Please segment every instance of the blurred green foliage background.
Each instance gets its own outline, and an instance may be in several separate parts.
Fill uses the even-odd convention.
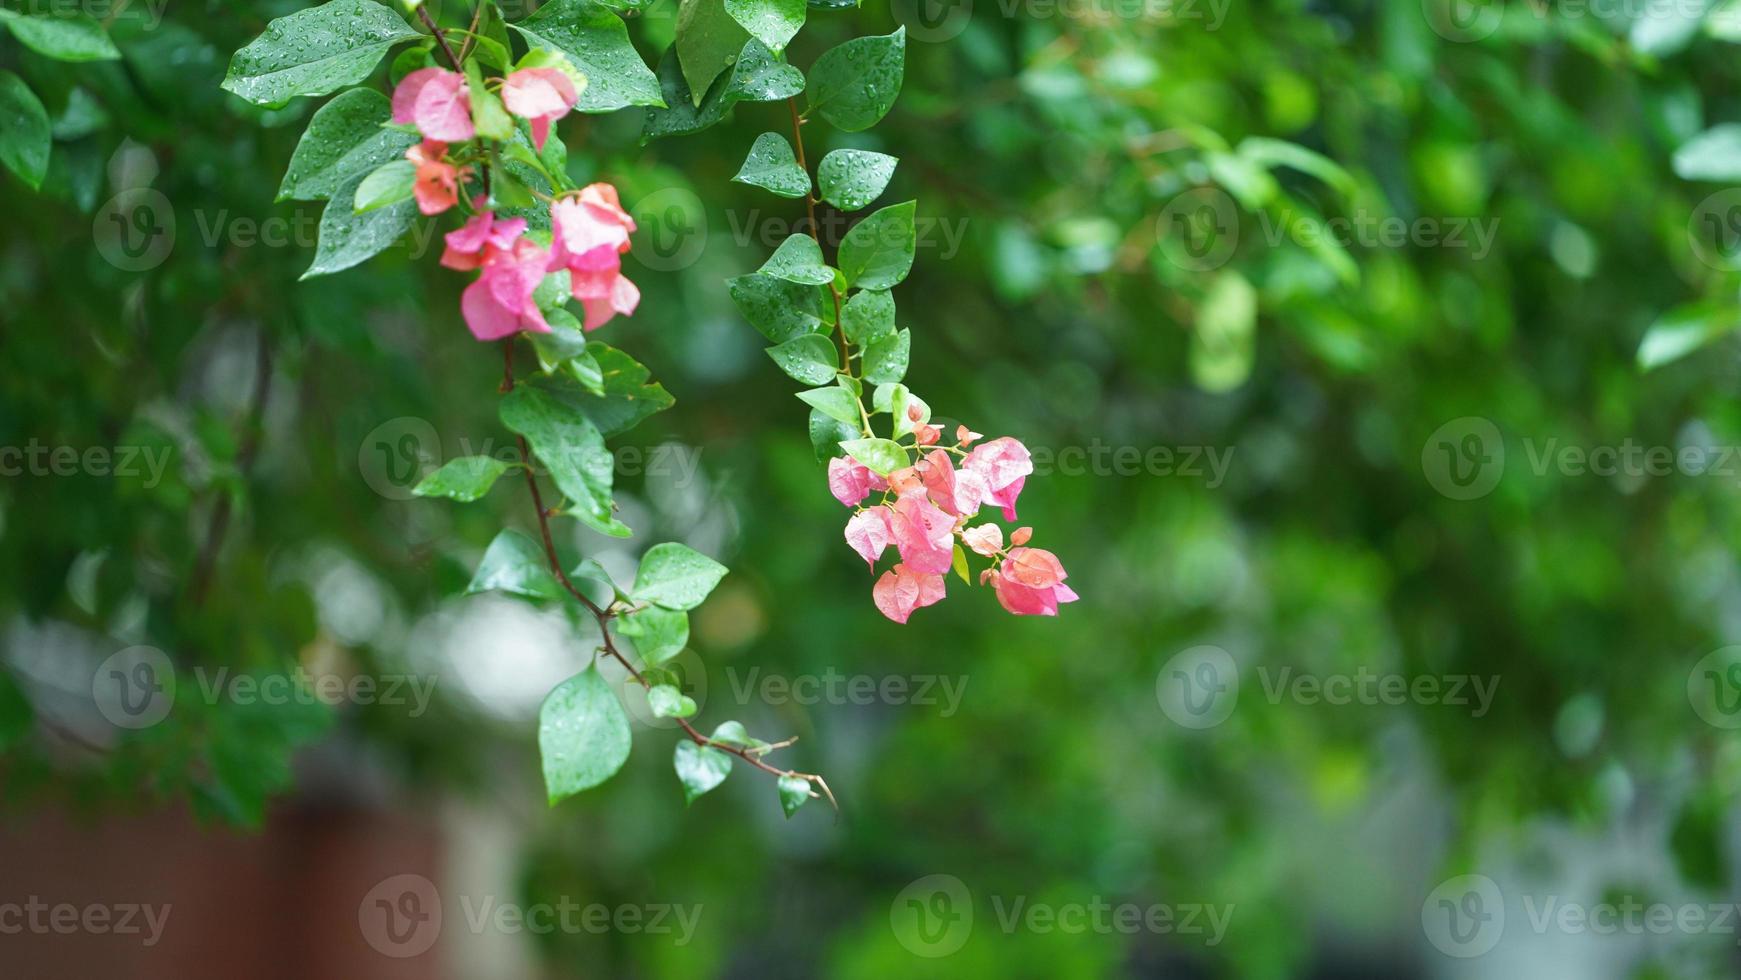
[[[469,506],[406,497],[415,470],[505,438],[493,419],[500,359],[462,329],[458,277],[404,247],[341,275],[299,283],[312,252],[315,206],[272,202],[281,171],[317,99],[260,112],[217,89],[230,53],[295,4],[194,2],[115,16],[122,63],[60,65],[0,39],[0,59],[40,92],[57,127],[50,182],[36,195],[8,176],[0,280],[0,445],[160,447],[170,460],[163,477],[15,475],[0,481],[0,586],[6,669],[0,672],[0,774],[7,808],[109,813],[186,802],[213,822],[255,825],[273,803],[365,784],[379,806],[463,798],[512,826],[524,900],[690,901],[710,913],[690,945],[579,934],[537,940],[551,975],[927,977],[1518,975],[1515,958],[1456,973],[1421,935],[1422,898],[1455,873],[1692,903],[1733,892],[1738,741],[1688,704],[1694,666],[1741,630],[1741,468],[1603,476],[1538,462],[1546,446],[1740,446],[1737,275],[1707,199],[1741,179],[1741,155],[1709,135],[1702,162],[1676,152],[1741,113],[1731,12],[1702,5],[1488,6],[1469,39],[1433,2],[897,3],[813,11],[790,59],[801,66],[844,38],[909,26],[907,81],[894,113],[873,131],[811,146],[861,145],[902,158],[888,201],[919,199],[919,261],[897,296],[915,341],[911,384],[941,415],[1087,464],[1030,478],[1021,509],[1083,597],[1057,620],[1014,619],[976,587],[898,627],[878,615],[804,432],[805,412],[730,303],[723,280],[757,267],[802,209],[729,181],[756,133],[785,128],[785,106],[744,105],[711,131],[642,145],[638,109],[563,122],[574,177],[616,181],[643,226],[625,269],[645,293],[640,313],[598,335],[643,360],[678,401],[617,444],[697,453],[695,477],[620,475],[635,539],[617,543],[564,524],[564,550],[625,570],[647,543],[684,539],[734,569],[694,621],[703,720],[739,716],[765,736],[801,735],[787,763],[827,774],[843,805],[780,820],[770,782],[744,770],[687,811],[670,769],[672,732],[641,725],[627,770],[602,788],[546,812],[533,740],[536,700],[591,649],[579,626],[504,600],[455,598],[498,526],[528,526],[517,484]],[[433,706],[248,706],[182,695],[164,723],[121,733],[93,714],[87,678],[103,657],[136,643],[167,650],[188,686],[193,669],[435,675]],[[1234,905],[1227,937],[1000,932],[989,896]],[[1490,711],[1438,704],[1338,706],[1264,695],[1279,672],[1500,678]],[[1540,976],[1734,976],[1736,951],[1719,936],[1561,949]],[[959,705],[788,703],[736,692],[755,676],[946,676],[966,685]],[[891,901],[913,880],[942,872],[972,889],[980,923],[958,954],[918,958],[890,926]],[[1206,643],[1229,652],[1243,682],[1227,720],[1201,731],[1177,724],[1156,699],[1175,654]],[[1434,479],[1435,432],[1470,417],[1493,423],[1507,455],[1490,493],[1456,500]],[[114,197],[133,187],[160,193],[174,245],[148,269],[118,268]],[[1285,231],[1334,218],[1469,230],[1465,240],[1325,240]],[[1227,470],[1115,465],[1118,447],[1207,449]],[[670,41],[675,4],[660,0],[630,21],[649,64]],[[1659,344],[1684,358],[1639,357],[1654,323]]]

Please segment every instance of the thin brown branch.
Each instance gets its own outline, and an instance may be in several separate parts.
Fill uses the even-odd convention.
[[[455,53],[449,44],[444,34],[428,11],[425,5],[420,4],[417,9],[418,14],[425,27],[429,30],[448,59],[453,70],[461,71],[461,60]]]
[[[805,200],[811,235],[817,242],[820,250],[823,244],[816,212],[816,199],[813,186],[809,186],[809,174],[801,128],[803,123],[794,98],[788,98],[787,102],[792,122],[794,145],[798,166],[805,173],[807,181]],[[838,339],[842,370],[850,376],[853,372],[846,338],[840,316],[842,296],[835,283],[831,280],[829,287],[833,299],[837,341]]]
[[[553,538],[549,518],[535,474],[536,460],[525,436],[517,436],[517,445],[524,464],[522,468],[537,517],[541,539],[550,570],[564,589],[592,614],[600,630],[602,649],[613,658],[645,689],[652,686],[640,669],[618,649],[607,624],[616,614],[609,608],[600,606],[576,587],[562,566]],[[838,804],[823,776],[778,768],[759,758],[762,753],[790,745],[795,738],[757,748],[749,749],[716,741],[704,735],[685,718],[674,718],[686,735],[697,745],[714,748],[735,756],[761,770],[780,777],[799,777],[817,786],[837,812]],[[511,391],[515,383],[513,373],[513,337],[505,341],[503,391]]]

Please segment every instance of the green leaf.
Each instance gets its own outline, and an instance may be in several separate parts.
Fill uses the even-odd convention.
[[[808,780],[792,775],[783,775],[777,781],[778,793],[782,809],[788,820],[810,797],[810,784]]]
[[[550,329],[550,333],[528,333],[542,371],[547,374],[561,370],[573,377],[591,394],[603,397],[605,393],[602,369],[589,347],[582,325],[571,313],[559,306],[543,311]]]
[[[834,281],[834,271],[824,263],[821,249],[816,239],[807,234],[800,233],[788,236],[758,271],[763,274],[791,282],[819,286],[826,285]]]
[[[1716,302],[1704,301],[1677,306],[1658,317],[1647,330],[1639,345],[1636,357],[1640,369],[1648,371],[1679,359],[1699,348],[1734,332],[1741,324],[1741,311],[1731,302]]]
[[[668,50],[659,65],[658,76],[662,93],[668,108],[649,108],[642,136],[642,142],[665,136],[695,133],[714,125],[739,101],[766,102],[794,97],[804,91],[804,75],[794,67],[778,60],[762,43],[751,38],[743,47],[728,78],[708,89],[699,104],[694,103],[690,86],[684,79],[675,49]]]
[[[952,568],[961,580],[969,586],[972,585],[966,553],[959,543],[955,543],[952,559]]]
[[[666,542],[654,546],[643,556],[631,594],[633,598],[674,610],[689,610],[699,605],[728,571],[726,567],[680,543]]]
[[[727,14],[723,0],[680,0],[673,48],[681,65],[683,77],[691,93],[693,104],[700,106],[703,95],[716,78],[730,66],[750,37],[749,33]]]
[[[752,273],[728,280],[730,295],[741,314],[771,342],[780,343],[817,331],[821,326],[819,290],[810,285],[791,282],[760,273]]]
[[[812,389],[797,393],[798,398],[830,417],[849,424],[855,424],[860,421],[859,402],[847,391],[837,386],[826,386]]]
[[[764,188],[777,195],[788,198],[801,198],[809,194],[811,187],[810,177],[797,162],[790,144],[780,134],[766,131],[758,136],[738,173],[733,177],[734,181]]]
[[[467,595],[489,591],[500,591],[529,598],[556,599],[564,595],[564,590],[549,569],[545,553],[538,544],[522,532],[509,529],[500,532],[488,547],[466,590]]]
[[[863,432],[855,425],[849,425],[831,417],[820,411],[813,409],[808,420],[808,431],[814,451],[819,462],[824,462],[841,455],[844,451],[841,447],[842,440],[848,440],[861,436]]]
[[[1202,389],[1212,392],[1226,392],[1238,387],[1248,378],[1253,364],[1258,297],[1255,288],[1237,271],[1228,268],[1219,274],[1198,307],[1195,326],[1191,334],[1189,361],[1192,377]]]
[[[646,367],[624,352],[601,342],[591,342],[587,348],[598,367],[602,395],[581,391],[574,392],[571,399],[592,421],[607,438],[629,430],[649,416],[670,407],[675,401],[661,384],[649,381],[650,373]]]
[[[510,468],[508,463],[490,456],[474,455],[450,460],[417,484],[413,489],[414,495],[426,497],[445,497],[464,502],[475,501],[487,493],[497,479]]]
[[[1353,197],[1358,191],[1357,182],[1347,170],[1330,158],[1292,142],[1265,137],[1247,137],[1241,141],[1235,152],[1240,158],[1270,168],[1285,166],[1317,178],[1346,196]]]
[[[664,107],[658,81],[631,43],[625,23],[606,5],[588,0],[553,0],[513,27],[531,44],[560,51],[588,80],[575,109],[590,113],[608,112],[631,105]]]
[[[385,127],[392,121],[389,98],[370,89],[353,89],[335,97],[315,112],[296,147],[275,199],[322,200],[334,197],[344,185],[389,162],[404,159],[405,150],[418,142],[418,134]]]
[[[842,326],[849,343],[862,347],[895,334],[896,307],[891,294],[886,290],[861,290],[850,297],[843,306],[841,314]]]
[[[807,84],[808,105],[834,126],[845,131],[859,131],[870,128],[885,115],[898,96],[902,85],[905,34],[903,26],[890,35],[854,38],[826,52],[812,65]]]
[[[414,201],[407,200],[359,214],[355,210],[355,193],[365,177],[358,175],[339,187],[324,210],[319,227],[315,260],[300,278],[334,273],[358,265],[391,246],[414,224],[418,212]]]
[[[47,112],[36,96],[19,76],[9,71],[0,70],[0,161],[22,181],[34,190],[40,188],[48,169],[51,141],[51,131]]]
[[[616,773],[627,759],[631,744],[631,733],[626,713],[612,688],[592,665],[553,689],[540,708],[539,743],[548,798],[551,806],[578,792],[599,785]]]
[[[906,449],[892,440],[880,438],[861,438],[842,441],[841,446],[851,456],[882,477],[909,464],[910,460]]]
[[[398,53],[389,64],[389,81],[395,88],[404,77],[417,70],[437,66],[432,50],[434,42],[432,38],[411,46]]]
[[[734,720],[728,720],[720,724],[709,737],[710,741],[747,749],[759,748],[765,746],[766,742],[748,735],[742,723]]]
[[[674,764],[676,773],[684,790],[686,805],[721,784],[731,771],[732,759],[729,754],[712,747],[699,745],[693,741],[685,740],[676,745]]]
[[[471,116],[477,135],[484,138],[500,141],[510,141],[515,133],[514,121],[507,111],[500,97],[486,87],[479,62],[475,60],[468,60],[465,65],[464,73],[469,95]]]
[[[819,164],[817,178],[823,199],[843,211],[856,210],[867,206],[884,191],[895,170],[898,161],[896,157],[876,152],[852,149],[839,149],[828,153]]]
[[[685,612],[650,606],[621,616],[616,620],[619,634],[632,640],[643,664],[649,667],[658,666],[680,653],[687,645],[689,637],[688,617]]]
[[[694,700],[685,695],[675,686],[660,684],[649,688],[647,692],[648,703],[655,717],[665,718],[670,717],[686,718],[696,714],[697,706]]]
[[[295,97],[322,95],[365,80],[388,49],[400,42],[420,38],[420,34],[385,7],[370,0],[333,0],[319,6],[300,10],[269,22],[264,33],[234,54],[221,88],[259,105],[282,104]]]
[[[410,161],[401,159],[387,162],[366,176],[357,187],[354,198],[354,209],[358,214],[412,199],[416,168]]]
[[[872,290],[887,290],[904,280],[911,268],[914,259],[916,202],[910,201],[877,210],[854,225],[843,238],[838,253],[840,268],[852,286]]]
[[[806,0],[724,0],[724,8],[731,18],[772,51],[779,53],[805,23]]]
[[[767,349],[767,353],[784,372],[796,380],[814,386],[829,384],[840,367],[834,344],[825,336],[814,334],[795,338]]]
[[[608,607],[620,597],[620,593],[608,573],[596,559],[587,558],[581,561],[569,574],[569,581],[591,600],[601,607]]]
[[[538,458],[569,502],[573,515],[603,534],[626,538],[631,531],[614,517],[612,493],[614,461],[597,426],[584,414],[535,381],[518,385],[501,400],[498,416],[507,428],[526,437]]]
[[[86,14],[74,14],[67,16],[43,15],[25,15],[0,8],[0,20],[24,46],[44,56],[66,62],[83,62],[120,59],[121,55],[98,22]]]
[[[894,383],[902,380],[908,368],[910,355],[910,330],[903,328],[895,334],[871,343],[865,350],[863,357],[864,380],[874,383]]]

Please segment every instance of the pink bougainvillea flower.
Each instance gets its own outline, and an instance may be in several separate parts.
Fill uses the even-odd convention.
[[[828,464],[827,476],[830,491],[842,504],[849,507],[856,506],[871,492],[871,480],[874,474],[867,467],[850,457],[834,457]]]
[[[509,250],[525,231],[528,222],[520,218],[497,220],[493,212],[480,210],[460,228],[445,235],[446,247],[439,263],[447,268],[464,271],[480,268],[496,251]]]
[[[519,237],[509,249],[491,249],[484,259],[482,275],[462,293],[462,312],[469,328],[477,339],[484,341],[500,339],[521,331],[548,333],[550,329],[532,295],[545,274],[548,257],[544,249],[527,239]]]
[[[932,501],[943,510],[958,517],[970,516],[977,513],[989,490],[981,473],[969,469],[955,470],[947,450],[937,449],[926,455],[916,467]]]
[[[1033,532],[1033,528],[1028,526],[1023,526],[1011,533],[1010,542],[1012,547],[1024,545],[1031,539]]]
[[[939,602],[945,595],[945,583],[941,574],[914,571],[902,562],[882,575],[873,587],[873,599],[878,609],[888,618],[904,625],[914,610]]]
[[[967,546],[976,553],[987,557],[996,555],[1003,548],[1003,539],[1001,530],[996,524],[987,523],[964,530],[962,537]]]
[[[584,329],[593,331],[617,314],[631,315],[639,303],[640,292],[620,271],[620,255],[630,249],[629,236],[637,226],[622,208],[615,188],[608,184],[596,183],[554,202],[551,209],[553,241],[550,269],[567,268],[570,273],[572,294],[585,306]]]
[[[1037,615],[1056,616],[1059,604],[1077,601],[1078,595],[1063,583],[1067,575],[1055,555],[1042,549],[1017,547],[1011,550],[991,581],[998,600],[1005,609],[1016,615]]]
[[[895,503],[890,521],[891,535],[903,562],[917,572],[930,574],[948,571],[952,565],[954,518],[933,504],[922,494],[910,494],[902,497]]]
[[[542,150],[552,123],[566,115],[578,98],[573,82],[564,72],[555,68],[540,67],[520,69],[509,74],[503,84],[501,96],[508,111],[529,121],[535,148]]]
[[[1016,516],[1015,504],[1025,482],[1025,477],[1034,471],[1030,453],[1022,443],[1010,437],[1001,437],[974,448],[964,462],[963,468],[975,471],[984,481],[987,489],[985,501],[1001,506],[1005,520],[1014,520]]]
[[[891,472],[885,479],[887,485],[886,489],[891,490],[899,496],[906,496],[925,493],[926,489],[921,475],[916,467],[908,466]]]
[[[404,157],[415,165],[413,195],[421,212],[426,215],[436,215],[457,204],[459,173],[456,167],[442,159],[447,144],[436,140],[427,139],[407,149]]]
[[[872,566],[892,541],[889,508],[877,506],[856,513],[845,526],[845,538],[848,544]]]
[[[982,437],[981,433],[971,431],[964,425],[957,425],[956,437],[958,445],[963,448],[967,448],[975,441]]]
[[[464,77],[457,72],[432,67],[410,72],[396,87],[392,100],[392,119],[395,124],[414,123],[427,139],[449,142],[469,140],[475,135],[470,109],[469,94]]]

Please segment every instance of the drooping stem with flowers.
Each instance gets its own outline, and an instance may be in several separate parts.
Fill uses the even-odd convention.
[[[680,0],[676,40],[654,73],[640,60],[617,8],[594,0],[554,0],[512,24],[493,0],[479,0],[446,25],[415,1],[404,18],[372,0],[332,0],[276,19],[233,58],[224,88],[261,106],[338,93],[312,115],[280,186],[280,199],[327,201],[310,276],[353,268],[402,239],[418,218],[459,218],[445,235],[441,266],[474,276],[461,292],[459,315],[475,339],[501,346],[500,421],[517,437],[517,461],[477,455],[447,461],[416,486],[417,495],[467,502],[482,498],[510,468],[522,471],[537,534],[505,529],[487,546],[468,588],[561,605],[598,629],[597,656],[614,661],[644,693],[651,712],[681,729],[673,764],[688,802],[720,785],[736,760],[773,775],[787,816],[811,798],[834,798],[822,776],[776,766],[767,757],[794,741],[764,742],[729,720],[705,734],[689,719],[698,712],[669,663],[689,643],[688,615],[726,574],[725,566],[679,543],[648,547],[631,586],[620,586],[593,560],[565,563],[551,524],[570,517],[605,535],[628,537],[612,496],[613,459],[605,443],[674,401],[635,358],[590,336],[641,303],[640,290],[621,271],[636,225],[609,181],[574,182],[558,125],[567,115],[646,107],[645,139],[692,133],[718,123],[739,103],[785,103],[795,144],[772,132],[759,137],[737,179],[804,202],[812,233],[790,237],[758,271],[731,281],[731,294],[748,319],[771,340],[774,363],[811,388],[798,396],[812,406],[810,431],[834,495],[853,510],[845,539],[872,567],[891,545],[900,557],[871,590],[877,609],[898,622],[943,597],[950,569],[970,581],[968,551],[991,560],[980,574],[1011,613],[1050,615],[1075,598],[1054,555],[1029,546],[1030,528],[1004,532],[977,516],[989,503],[1010,519],[1032,463],[1020,442],[957,429],[947,445],[925,402],[903,385],[911,333],[896,327],[891,289],[905,278],[913,260],[913,202],[878,210],[854,225],[826,265],[815,219],[819,203],[850,211],[869,206],[894,173],[894,157],[843,148],[823,157],[811,181],[802,129],[816,115],[846,131],[867,129],[887,112],[900,88],[905,34],[853,39],[820,55],[807,76],[785,60],[785,47],[804,24],[807,6],[787,0]],[[611,778],[630,754],[627,713],[595,661],[552,691],[540,710],[539,743],[551,804]],[[383,90],[371,81],[385,55],[397,46]]]

